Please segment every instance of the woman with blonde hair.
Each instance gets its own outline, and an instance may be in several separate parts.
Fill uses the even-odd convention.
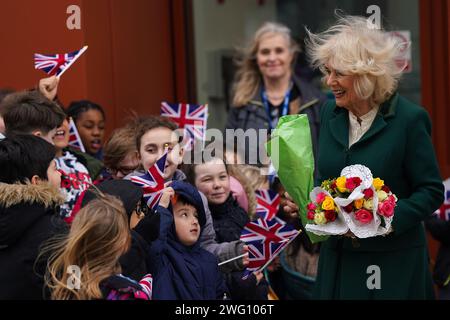
[[[335,96],[336,100],[325,105],[321,113],[321,131],[318,163],[320,175],[317,184],[326,179],[339,176],[342,169],[348,165],[359,164],[367,166],[375,177],[380,177],[398,198],[393,218],[391,233],[384,236],[358,239],[350,233],[343,236],[330,236],[321,247],[315,296],[321,299],[429,299],[434,297],[432,284],[428,266],[427,244],[423,224],[424,219],[435,211],[443,201],[443,187],[431,138],[431,121],[426,111],[421,107],[405,99],[396,92],[402,68],[394,62],[399,49],[405,44],[399,43],[387,33],[370,24],[364,17],[339,16],[338,23],[320,34],[309,33],[308,48],[313,65],[324,71],[324,80]],[[295,207],[291,202],[290,209],[295,211]]]
[[[69,234],[62,239],[55,239],[44,248],[43,253],[52,252],[48,261],[48,266],[46,274],[46,283],[51,292],[51,298],[55,300],[82,300],[99,299],[118,300],[141,299],[150,299],[149,283],[152,283],[148,275],[142,282],[148,285],[144,286],[122,275],[119,260],[129,249],[131,240],[128,221],[123,204],[119,199],[109,195],[100,194],[98,199],[93,200],[80,210],[73,221]]]
[[[281,24],[272,22],[265,22],[256,32],[251,42],[242,52],[241,59],[237,62],[239,67],[234,86],[233,107],[229,113],[226,129],[242,129],[246,131],[250,129],[255,130],[258,137],[258,143],[246,143],[237,147],[246,164],[257,165],[268,165],[267,157],[264,150],[267,135],[261,133],[268,133],[275,128],[280,117],[289,114],[306,114],[309,119],[314,150],[316,150],[319,126],[319,113],[320,105],[325,101],[325,97],[315,88],[295,75],[293,69],[297,54],[301,50],[292,38],[290,29]],[[226,141],[229,145],[235,141]]]

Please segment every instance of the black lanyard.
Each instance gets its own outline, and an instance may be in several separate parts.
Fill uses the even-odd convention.
[[[265,108],[269,122],[269,128],[271,132],[273,130],[272,119],[268,100],[267,95],[264,88],[262,88],[261,93],[261,98]],[[281,115],[280,117],[287,115],[289,111],[289,100],[292,88],[292,83],[291,83],[285,95],[283,105],[281,111]]]

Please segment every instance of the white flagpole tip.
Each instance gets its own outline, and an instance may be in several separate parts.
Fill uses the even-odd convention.
[[[87,50],[88,46],[87,45],[80,49],[80,50],[76,56],[74,58],[62,71],[57,77],[58,79],[64,74],[66,70],[70,68],[73,63]]]

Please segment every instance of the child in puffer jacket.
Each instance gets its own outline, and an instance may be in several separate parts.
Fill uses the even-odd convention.
[[[194,184],[207,198],[213,221],[217,242],[227,242],[239,240],[242,230],[250,220],[245,210],[241,208],[230,192],[230,179],[227,166],[222,158],[214,157],[205,160],[204,153],[194,159],[202,159],[202,164],[193,164],[186,167],[186,173],[188,181]],[[245,280],[242,281],[243,271],[226,272],[227,285],[230,291],[232,300],[267,300],[268,288],[267,284],[261,272],[254,273]]]

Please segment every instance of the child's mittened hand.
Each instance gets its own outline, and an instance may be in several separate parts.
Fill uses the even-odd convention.
[[[160,200],[159,205],[165,208],[168,208],[171,198],[173,197],[175,193],[172,187],[167,187],[161,191],[162,193],[161,199]]]

